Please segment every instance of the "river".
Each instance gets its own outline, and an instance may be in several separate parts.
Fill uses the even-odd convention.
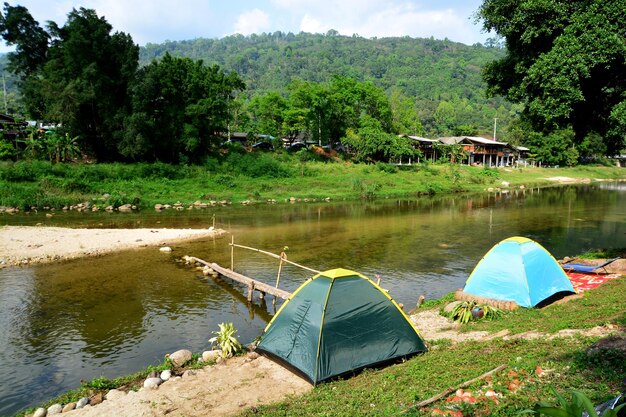
[[[494,244],[516,234],[536,240],[558,258],[575,255],[589,249],[626,247],[626,183],[610,183],[605,185],[560,187],[473,196],[465,195],[425,198],[413,200],[348,203],[306,203],[228,207],[191,211],[145,212],[130,214],[88,213],[60,213],[49,219],[44,213],[0,216],[0,224],[84,227],[208,227],[214,222],[231,233],[236,243],[278,253],[286,247],[288,259],[318,270],[345,267],[372,277],[381,276],[381,286],[408,309],[412,308],[421,293],[431,300],[462,287],[473,267]],[[264,305],[257,298],[249,308],[242,288],[209,279],[178,261],[185,253],[230,267],[230,237],[175,244],[171,254],[149,248],[47,265],[0,269],[0,415],[10,415],[78,386],[80,382],[102,376],[111,378],[132,373],[161,362],[165,354],[184,347],[198,353],[210,348],[208,340],[221,322],[234,322],[240,340],[246,344],[260,335],[274,310],[270,297]],[[276,281],[278,261],[256,252],[237,249],[234,255],[236,271],[270,283]],[[292,292],[312,274],[287,265],[281,275],[281,287]]]

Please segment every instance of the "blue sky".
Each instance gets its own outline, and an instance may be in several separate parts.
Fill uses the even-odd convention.
[[[357,34],[365,38],[397,36],[447,38],[451,40],[468,44],[485,41],[490,35],[481,32],[481,26],[474,23],[473,14],[481,4],[480,0],[270,0],[257,1],[225,0],[27,0],[9,1],[10,5],[24,5],[42,26],[48,19],[64,25],[68,13],[73,8],[85,7],[94,9],[118,30],[129,33],[137,44],[160,43],[166,40],[187,40],[201,37],[208,38],[219,38],[237,33],[247,34],[279,31],[297,33],[301,32],[324,33],[333,28],[343,35]],[[0,53],[9,50],[2,42]]]

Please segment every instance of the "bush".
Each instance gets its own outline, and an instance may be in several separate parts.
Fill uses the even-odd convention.
[[[223,167],[231,173],[238,173],[247,176],[256,178],[260,177],[279,178],[288,178],[293,176],[291,169],[282,164],[271,155],[262,153],[254,153],[256,154],[236,155],[229,155]]]
[[[392,174],[393,173],[397,173],[399,170],[398,166],[391,164],[387,163],[377,162],[376,164],[376,168],[381,171],[384,172]]]

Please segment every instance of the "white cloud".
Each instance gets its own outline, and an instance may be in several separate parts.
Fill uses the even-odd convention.
[[[299,27],[300,31],[319,33],[325,33],[330,29],[336,29],[340,34],[349,36],[355,34],[366,37],[378,37],[401,36],[447,38],[456,41],[468,43],[482,42],[485,37],[480,35],[480,28],[474,25],[470,17],[471,10],[479,5],[471,5],[478,0],[472,0],[468,2],[454,1],[443,2],[424,0],[319,0],[315,2],[304,0],[272,0],[272,4],[280,14],[289,14]]]
[[[271,29],[270,20],[269,15],[260,9],[253,9],[245,12],[239,15],[236,21],[234,29],[234,33],[238,33],[244,35],[248,35],[254,33],[260,33]]]
[[[318,19],[313,18],[307,14],[302,18],[300,25],[300,31],[304,32],[313,33],[325,33],[329,30],[334,28],[322,24]]]

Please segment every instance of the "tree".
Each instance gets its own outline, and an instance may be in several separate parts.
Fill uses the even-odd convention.
[[[487,65],[483,74],[491,95],[500,94],[515,102],[525,103],[524,116],[530,120],[536,130],[546,132],[558,131],[571,125],[575,134],[575,141],[580,142],[592,131],[604,136],[608,154],[614,154],[625,145],[626,127],[626,79],[623,75],[626,71],[626,20],[622,17],[626,6],[626,0],[605,1],[601,0],[574,1],[566,0],[543,1],[531,0],[484,0],[477,14],[483,22],[484,29],[495,33],[506,40],[507,56]]]
[[[253,130],[257,133],[271,135],[275,137],[280,137],[283,133],[283,126],[285,119],[285,112],[287,108],[287,100],[278,92],[272,91],[262,95],[258,95],[252,98],[249,105],[249,109],[253,116],[252,117],[254,126]]]
[[[188,58],[177,58],[166,54],[161,61],[154,61],[145,67],[139,70],[131,89],[132,101],[132,115],[125,120],[126,132],[120,144],[120,151],[124,156],[134,159],[177,163],[202,159],[221,138],[228,128],[229,112],[236,91],[244,89],[245,86],[236,73],[225,74],[217,65],[205,66],[202,61],[194,61]]]
[[[416,110],[414,100],[404,95],[399,88],[394,88],[391,92],[389,101],[393,117],[393,129],[395,133],[402,134],[420,136],[423,134],[423,128]]]
[[[117,142],[122,136],[122,123],[129,110],[128,87],[135,74],[138,64],[138,47],[129,35],[119,32],[111,34],[112,27],[104,18],[98,17],[94,10],[82,8],[70,11],[66,24],[60,28],[55,22],[49,22],[47,32],[41,28],[26,9],[20,6],[14,8],[5,3],[5,13],[1,21],[1,33],[7,44],[16,44],[16,52],[10,54],[10,59],[12,70],[21,76],[21,90],[27,110],[31,117],[60,125],[63,130],[81,138],[82,144],[99,160],[118,159]]]
[[[548,165],[571,166],[576,164],[578,159],[579,154],[574,144],[574,132],[570,129],[563,129],[547,134],[536,132],[530,133],[525,143],[530,150],[536,161]]]

